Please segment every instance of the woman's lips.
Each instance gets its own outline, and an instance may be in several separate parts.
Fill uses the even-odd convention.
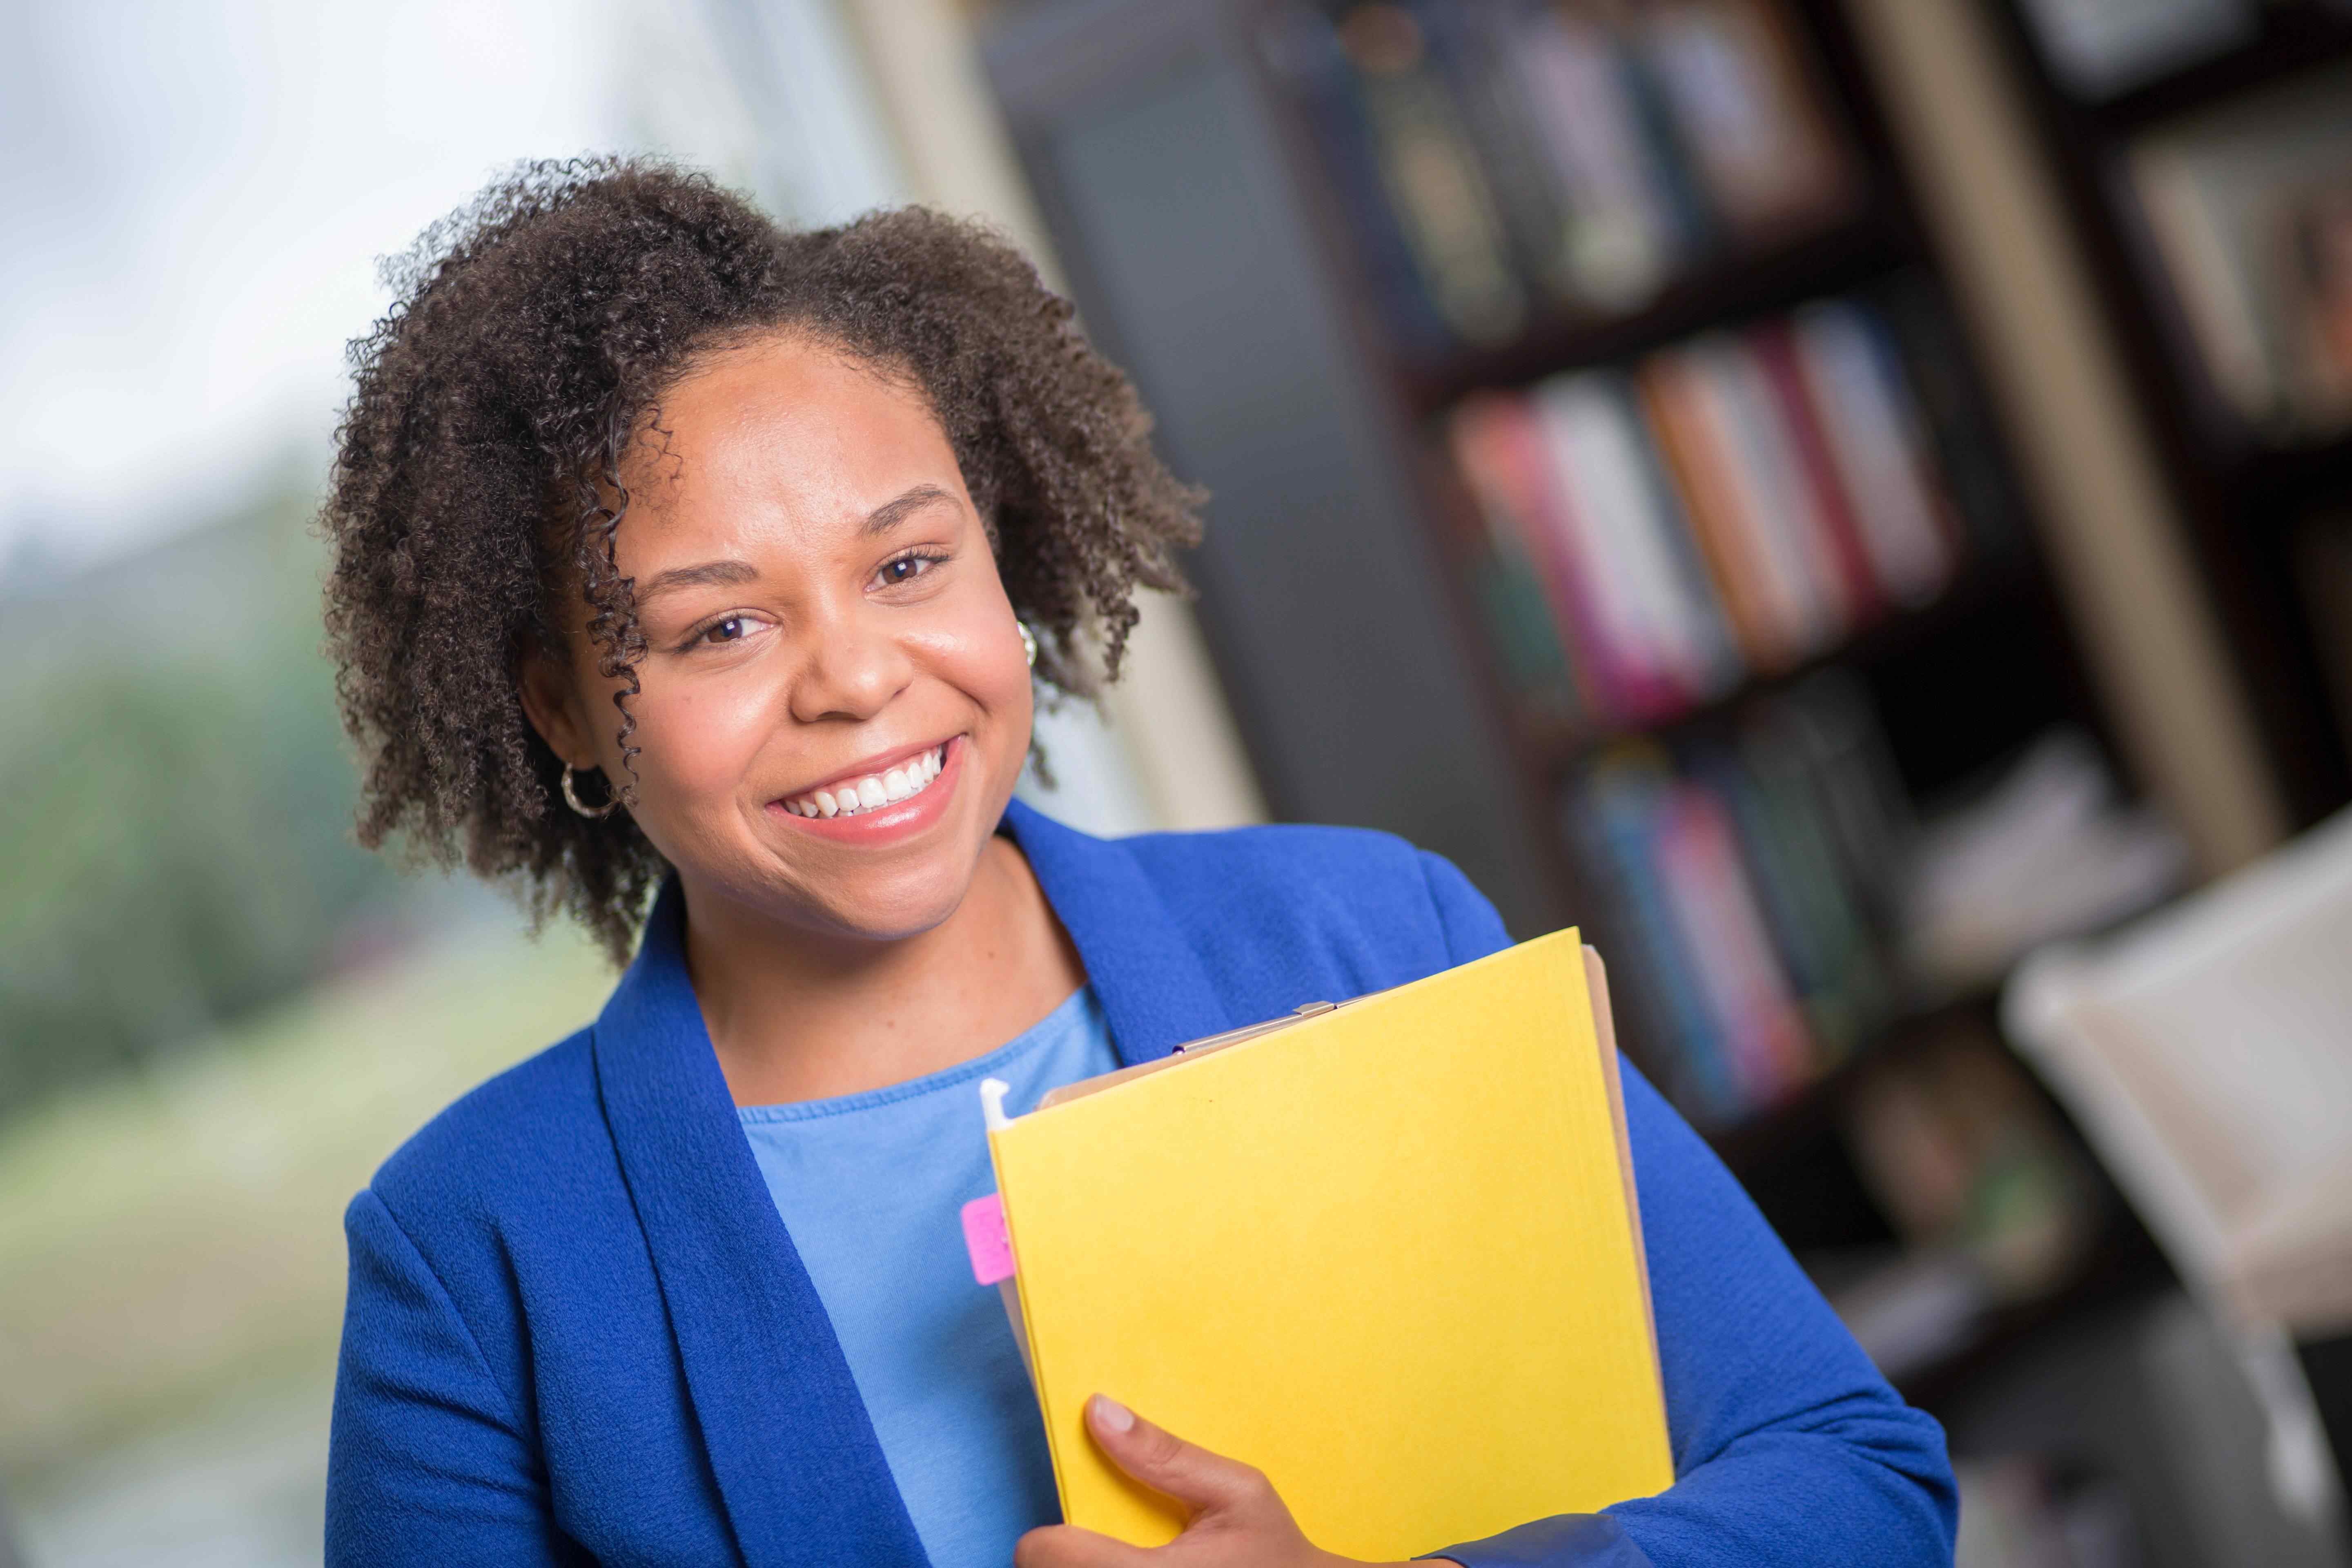
[[[768,811],[793,827],[840,842],[867,844],[902,837],[922,830],[941,816],[961,779],[968,740],[957,735],[936,750],[835,788],[814,790],[768,805]],[[929,763],[922,759],[935,754],[939,761]],[[828,804],[834,814],[824,814]]]

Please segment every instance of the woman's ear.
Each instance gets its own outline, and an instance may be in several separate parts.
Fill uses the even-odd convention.
[[[534,648],[522,654],[516,671],[518,692],[527,718],[558,759],[585,772],[601,764],[596,747],[593,742],[572,670],[563,661]]]

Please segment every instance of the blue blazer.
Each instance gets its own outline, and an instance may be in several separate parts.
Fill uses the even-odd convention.
[[[658,899],[639,952],[593,1025],[459,1100],[395,1152],[349,1207],[350,1286],[332,1426],[327,1521],[329,1564],[744,1564],[748,1568],[919,1568],[926,1560],[832,1330],[742,1134],[682,962],[682,903],[674,881]],[[1713,1154],[1637,1073],[1627,1070],[1625,1092],[1678,1482],[1662,1496],[1529,1526],[1444,1553],[1466,1564],[1931,1564],[1951,1561],[1956,1501],[1940,1429],[1885,1384]],[[1452,865],[1381,834],[1296,826],[1097,841],[1014,804],[1005,820],[1078,950],[1126,1063],[1311,1000],[1343,998],[1423,976],[1507,945],[1499,918]]]

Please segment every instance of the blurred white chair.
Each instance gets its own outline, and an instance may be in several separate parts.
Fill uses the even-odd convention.
[[[2261,861],[2101,942],[2043,948],[2021,964],[2007,988],[2002,1013],[2009,1036],[2035,1060],[2182,1277],[2234,1343],[2270,1423],[2269,1475],[2280,1504],[2308,1521],[2325,1516],[2342,1501],[2325,1432],[2292,1345],[2352,1332],[2352,811],[2347,811]]]

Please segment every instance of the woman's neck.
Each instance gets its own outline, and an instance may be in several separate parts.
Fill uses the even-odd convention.
[[[789,1102],[867,1091],[942,1070],[997,1047],[1038,1021],[1085,982],[1084,966],[1016,846],[999,836],[989,840],[966,895],[953,914],[932,930],[892,942],[810,940],[688,895],[685,953],[707,1027],[734,1100],[740,1105]]]

